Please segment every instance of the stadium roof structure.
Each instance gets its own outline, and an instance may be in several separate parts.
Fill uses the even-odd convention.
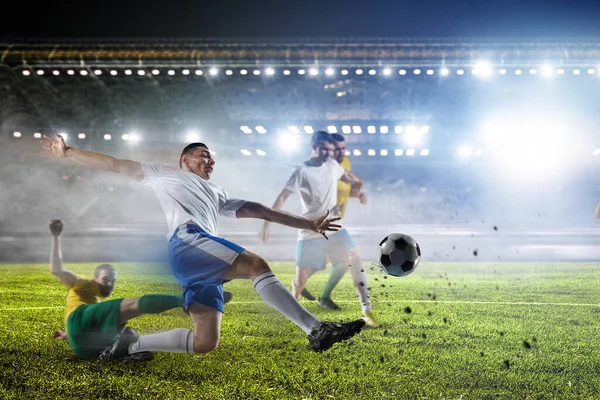
[[[479,59],[485,59],[496,64],[507,65],[546,62],[559,63],[564,66],[575,64],[581,66],[596,65],[600,57],[600,43],[596,40],[519,42],[467,39],[442,39],[354,38],[292,39],[114,39],[64,39],[0,40],[0,63],[12,66],[21,65],[52,66],[85,65],[102,67],[135,65],[140,66],[195,66],[218,65],[233,67],[272,66],[294,66],[326,64],[333,66],[373,66],[385,64],[391,66],[437,66],[442,62],[450,66],[467,64]]]

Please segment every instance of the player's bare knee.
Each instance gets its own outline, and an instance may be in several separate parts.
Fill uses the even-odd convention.
[[[271,270],[267,262],[261,256],[253,255],[250,260],[249,274],[252,279],[263,274],[271,271]]]
[[[194,353],[200,354],[204,354],[209,353],[215,350],[218,346],[219,342],[219,338],[213,338],[209,339],[205,338],[201,338],[195,335],[194,340]]]

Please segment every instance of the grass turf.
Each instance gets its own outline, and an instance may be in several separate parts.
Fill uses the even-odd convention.
[[[353,398],[394,399],[426,398],[430,399],[597,398],[600,381],[600,360],[596,349],[600,311],[600,265],[591,264],[530,263],[526,264],[492,263],[426,263],[407,278],[387,277],[373,267],[369,272],[372,300],[383,325],[376,329],[366,329],[352,340],[319,354],[308,351],[305,333],[263,303],[247,280],[225,284],[235,297],[226,307],[219,349],[207,355],[156,353],[153,362],[103,364],[77,360],[65,342],[52,340],[50,334],[61,327],[66,290],[44,265],[0,265],[0,398],[239,399],[349,399]],[[179,293],[171,275],[157,266],[145,264],[116,264],[119,280],[113,297],[136,297],[149,293]],[[309,310],[324,320],[356,319],[361,311],[348,273],[334,293],[334,298],[344,309],[341,313],[319,309],[315,302],[302,301]],[[191,325],[189,318],[179,309],[159,315],[141,316],[128,324],[142,335]],[[295,269],[290,263],[271,264],[283,283],[288,285]],[[327,280],[327,273],[314,275],[307,287],[316,295]],[[71,271],[90,276],[95,265],[66,265]]]

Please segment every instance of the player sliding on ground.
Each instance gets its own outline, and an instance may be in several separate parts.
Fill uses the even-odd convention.
[[[328,218],[329,212],[310,219],[275,210],[258,203],[233,198],[221,187],[208,181],[216,164],[207,146],[202,143],[192,143],[184,148],[179,159],[179,169],[160,164],[149,164],[114,158],[103,154],[79,150],[66,146],[63,138],[58,134],[58,141],[44,135],[43,147],[57,157],[70,159],[92,168],[120,173],[148,185],[155,191],[167,218],[169,229],[169,261],[175,276],[183,288],[185,307],[192,319],[194,332],[182,329],[180,347],[198,353],[208,353],[218,346],[223,308],[223,282],[233,279],[251,279],[255,289],[266,303],[292,321],[308,335],[309,348],[314,351],[322,351],[331,347],[334,343],[348,339],[360,331],[364,324],[362,319],[343,324],[323,322],[308,312],[280,282],[264,259],[225,239],[218,237],[218,216],[261,219],[317,233],[326,236],[327,232],[336,231],[341,226],[334,224],[337,218]],[[148,349],[140,345],[136,350],[143,351],[161,350],[148,345]],[[126,345],[117,344],[114,349],[124,349]]]
[[[333,158],[336,147],[336,139],[327,132],[319,131],[312,136],[313,155],[306,161],[294,169],[287,183],[276,199],[272,209],[282,209],[290,194],[299,193],[303,217],[314,218],[329,209],[337,210],[343,215],[348,198],[352,194],[366,202],[366,197],[360,192],[362,180],[338,164]],[[364,319],[369,326],[378,326],[379,322],[373,312],[368,289],[368,281],[359,250],[345,228],[331,235],[328,241],[313,231],[302,228],[299,233],[296,257],[297,272],[292,282],[292,290],[297,300],[302,293],[306,298],[315,299],[304,287],[309,277],[317,271],[325,269],[327,258],[331,261],[333,266],[329,279],[318,301],[318,305],[324,308],[336,310],[341,309],[331,298],[331,293],[349,268],[362,308]],[[269,238],[269,222],[268,219],[259,234],[266,245]],[[343,140],[338,145],[341,149],[341,163],[344,159],[345,146]],[[344,186],[338,194],[339,187],[338,179]]]
[[[64,226],[60,220],[53,220],[50,225],[50,229],[52,236],[50,263],[51,272],[69,289],[65,314],[65,330],[54,331],[53,338],[60,339],[68,341],[73,351],[79,358],[89,360],[97,359],[106,348],[116,343],[120,334],[133,342],[140,339],[131,328],[124,328],[127,321],[144,314],[155,314],[184,305],[182,296],[160,295],[151,294],[136,298],[121,298],[110,300],[104,300],[111,295],[115,287],[116,281],[116,273],[114,268],[108,264],[99,265],[95,270],[93,279],[87,279],[76,275],[63,267],[60,237]],[[121,361],[147,360],[152,359],[152,353],[148,351],[142,351],[122,356]]]

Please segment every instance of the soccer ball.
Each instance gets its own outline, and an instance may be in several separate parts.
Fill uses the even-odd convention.
[[[421,255],[421,251],[419,246],[415,239],[407,235],[395,233],[387,236],[379,243],[378,250],[378,260],[381,267],[387,274],[398,277],[402,277],[408,275],[414,271],[420,262]]]

